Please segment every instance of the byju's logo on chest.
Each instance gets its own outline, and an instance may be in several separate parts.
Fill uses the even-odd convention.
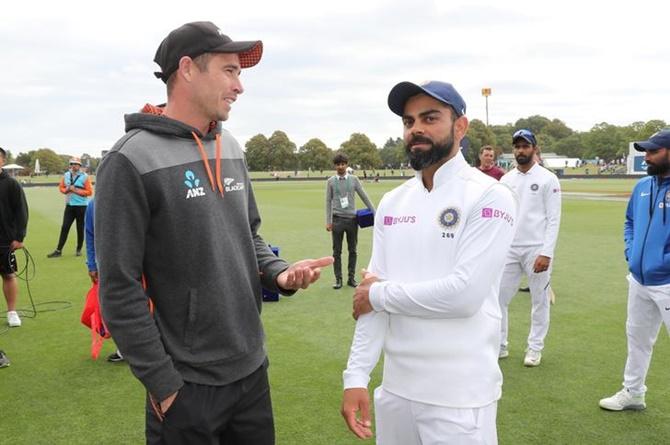
[[[186,199],[197,197],[205,196],[204,188],[199,186],[200,181],[195,175],[192,171],[188,170],[185,173],[185,178],[184,184],[189,188],[186,195]]]

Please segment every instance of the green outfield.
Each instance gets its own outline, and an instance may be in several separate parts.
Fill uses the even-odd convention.
[[[520,292],[510,306],[510,357],[501,362],[504,377],[503,396],[498,409],[499,440],[502,445],[535,444],[661,444],[670,441],[670,388],[668,384],[670,345],[665,328],[660,333],[648,378],[647,410],[640,412],[612,413],[598,409],[598,400],[619,390],[625,358],[626,275],[622,231],[625,202],[588,200],[566,195],[552,283],[557,298],[541,367],[524,369],[522,362],[529,321],[529,297]],[[103,357],[114,351],[114,344],[106,341],[99,361],[90,360],[90,333],[78,322],[89,282],[83,257],[74,257],[74,227],[62,258],[48,260],[45,255],[55,248],[64,204],[56,188],[26,188],[30,209],[30,225],[26,245],[35,259],[36,273],[29,286],[40,311],[35,319],[24,318],[23,326],[0,334],[0,346],[13,362],[10,367],[0,370],[0,444],[143,444],[144,391],[125,364],[108,364]],[[361,443],[348,432],[340,416],[341,374],[347,359],[354,323],[351,317],[351,289],[332,290],[333,272],[325,269],[322,280],[308,290],[263,306],[278,445],[344,445]],[[330,238],[324,227],[324,182],[280,182],[255,182],[254,187],[263,218],[262,234],[268,242],[281,248],[281,256],[290,261],[330,254]],[[629,192],[635,180],[563,180],[564,191],[620,195]],[[364,184],[373,202],[377,203],[384,192],[399,184],[400,180]],[[360,231],[359,246],[360,267],[366,264],[370,254],[371,230]],[[19,307],[29,307],[26,288],[22,283]],[[379,384],[379,366],[373,377],[373,384]],[[71,308],[61,303],[43,304],[54,301],[68,301]],[[420,252],[398,252],[410,256]],[[0,319],[0,332],[6,320]]]

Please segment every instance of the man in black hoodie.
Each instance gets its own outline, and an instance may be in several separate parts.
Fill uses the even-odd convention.
[[[301,261],[291,265],[276,257],[258,233],[260,221],[242,149],[235,139],[220,124],[227,119],[232,104],[243,91],[239,76],[242,68],[253,67],[262,57],[261,41],[234,42],[210,22],[193,22],[173,30],[161,43],[154,59],[162,71],[154,74],[166,83],[168,98],[165,108],[126,116],[126,133],[105,157],[98,171],[95,223],[95,237],[102,309],[107,325],[134,373],[147,389],[147,443],[180,443],[274,444],[274,431],[267,375],[267,357],[260,315],[262,287],[288,295],[317,281],[322,267],[332,264],[332,257]],[[151,314],[146,296],[152,298],[154,310]]]
[[[3,283],[3,290],[7,305],[7,322],[10,327],[21,327],[21,320],[16,310],[16,302],[18,295],[18,284],[15,273],[16,263],[14,251],[23,247],[23,241],[26,234],[28,219],[28,208],[24,192],[19,183],[2,169],[6,159],[6,151],[0,147],[0,273]]]

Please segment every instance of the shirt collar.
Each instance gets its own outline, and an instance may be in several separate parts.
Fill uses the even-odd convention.
[[[433,180],[433,188],[436,188],[454,178],[458,173],[462,169],[470,166],[464,158],[460,150],[458,150],[458,153],[439,168],[435,173]],[[422,172],[418,170],[415,174],[416,178],[422,183]]]
[[[525,173],[520,171],[517,167],[516,169],[518,174],[527,175],[531,175],[535,169],[536,171],[538,167],[540,167],[539,163],[537,162],[535,162],[533,166],[526,172]]]

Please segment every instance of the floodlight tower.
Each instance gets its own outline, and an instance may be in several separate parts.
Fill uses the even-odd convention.
[[[488,128],[489,122],[488,101],[488,97],[491,95],[491,88],[482,88],[481,93],[482,91],[482,95],[485,97],[486,103],[486,125]]]

